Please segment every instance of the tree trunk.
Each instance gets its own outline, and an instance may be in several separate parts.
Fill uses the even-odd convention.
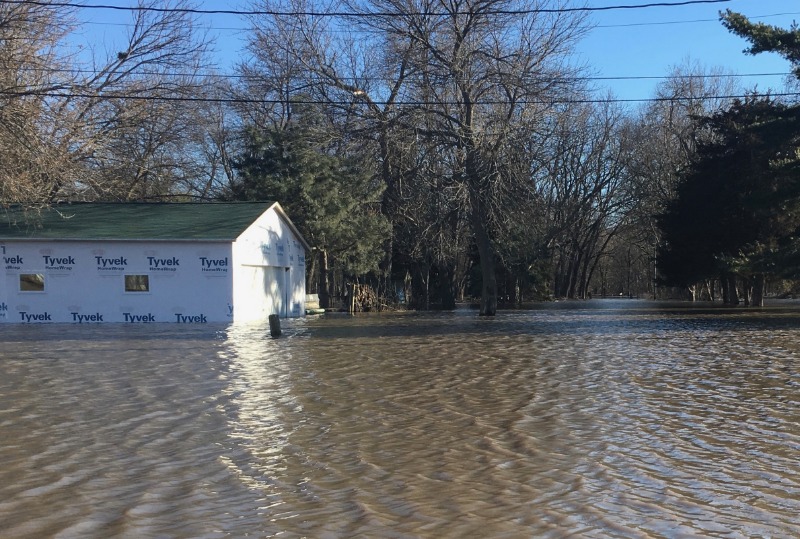
[[[418,310],[430,310],[430,265],[427,263],[419,262],[414,264],[413,268],[413,272],[411,280],[411,296],[412,300],[410,304],[411,307]]]
[[[454,276],[455,272],[452,264],[444,263],[439,268],[439,293],[443,309],[450,310],[455,309],[456,302],[455,297],[455,285]]]
[[[703,281],[703,291],[701,294],[701,299],[706,299],[711,302],[715,301],[714,300],[714,290],[713,292],[714,285],[713,281],[707,279]]]
[[[726,281],[728,289],[729,304],[734,306],[738,306],[740,302],[738,293],[737,288],[736,277],[732,274],[728,274]]]
[[[380,296],[384,297],[389,303],[397,303],[397,296],[392,279],[392,265],[393,239],[391,236],[384,242],[384,258],[379,267],[381,271],[379,278],[379,288],[378,292]],[[392,237],[394,233],[392,230]]]
[[[722,295],[723,304],[726,305],[730,304],[730,298],[728,282],[727,275],[721,272],[719,280],[720,282],[720,287]]]
[[[381,213],[394,221],[396,193],[396,179],[392,165],[393,155],[390,151],[388,129],[387,125],[383,122],[380,133],[380,146],[382,169],[382,175],[385,187],[381,203]],[[392,270],[395,227],[383,244],[384,256],[379,266],[382,273],[382,295],[393,302],[398,301],[392,281]]]
[[[580,255],[576,250],[572,254],[569,266],[567,298],[572,299],[577,299],[578,293],[577,289],[578,285],[578,277],[580,266]]]
[[[495,316],[497,308],[497,284],[495,268],[495,250],[492,244],[487,227],[488,214],[484,209],[484,204],[480,199],[480,195],[473,193],[471,203],[471,222],[479,255],[482,280],[482,291],[479,315],[484,316]]]
[[[318,290],[318,285],[317,264],[318,262],[317,257],[312,255],[307,259],[309,262],[306,269],[306,290],[310,292],[314,290]]]
[[[328,256],[327,251],[323,249],[320,252],[320,271],[319,288],[318,292],[319,296],[319,303],[321,308],[326,309],[330,308],[330,290],[329,288],[330,284],[328,260]]]
[[[751,304],[752,288],[752,284],[749,278],[744,277],[741,279],[742,285],[742,293],[744,305],[745,307],[749,307]]]
[[[415,299],[412,276],[408,270],[406,272],[403,283],[403,297],[405,305],[409,307],[413,307]]]
[[[553,278],[552,283],[552,294],[554,298],[559,298],[561,295],[561,279],[563,263],[562,262],[563,258],[560,253],[558,255],[554,254],[552,257],[552,261],[557,261],[552,264],[551,273]]]
[[[752,281],[753,282],[752,303],[752,307],[763,307],[764,305],[765,281],[765,277],[763,273],[755,274]]]

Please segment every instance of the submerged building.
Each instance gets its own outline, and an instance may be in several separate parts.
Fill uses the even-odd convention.
[[[14,207],[0,211],[0,253],[3,262],[0,277],[0,323],[151,323],[156,322],[193,323],[266,321],[270,314],[294,318],[305,314],[305,260],[310,247],[277,202],[237,203],[73,203],[26,211]]]

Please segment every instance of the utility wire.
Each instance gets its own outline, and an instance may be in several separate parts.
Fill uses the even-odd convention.
[[[379,13],[297,12],[225,10],[212,10],[188,8],[167,8],[120,6],[97,4],[82,4],[65,1],[25,0],[0,0],[0,4],[64,7],[87,9],[103,9],[128,11],[179,12],[202,14],[265,15],[304,15],[341,16],[363,16],[382,15]],[[712,4],[729,2],[732,0],[689,0],[680,2],[659,2],[631,5],[619,5],[595,7],[530,10],[503,10],[496,13],[515,13],[593,11],[602,11],[622,9],[637,9],[655,7],[675,7],[696,4]],[[575,77],[568,80],[599,81],[652,80],[668,80],[676,78],[750,77],[761,76],[784,76],[790,73],[754,73],[749,74],[687,75],[678,77],[666,76],[625,76]],[[175,76],[209,76],[226,79],[246,79],[251,77],[246,75],[224,74],[207,75],[203,74],[159,73],[160,75]],[[646,102],[660,99],[657,98],[617,99],[611,101],[618,102]],[[89,70],[68,70],[51,70],[51,72],[67,72],[93,74],[98,72]],[[698,19],[698,21],[670,21],[639,24],[676,24],[684,22],[706,22]],[[603,102],[606,100],[581,100],[565,102]],[[90,97],[77,94],[73,95],[62,95],[59,97]],[[135,74],[146,76],[154,73],[142,72]],[[375,80],[368,78],[359,78],[359,81]],[[724,97],[744,97],[745,96],[720,96]],[[175,98],[182,101],[188,98]],[[617,26],[635,26],[635,24]],[[21,92],[26,95],[33,95],[29,93]],[[116,95],[112,98],[122,98]],[[202,101],[206,98],[197,98]],[[785,15],[788,13],[774,14]],[[8,95],[7,91],[2,93]]]
[[[680,20],[631,23],[609,24],[596,25],[595,28],[621,28],[647,26],[676,25],[681,24],[707,23],[711,22],[715,23],[719,23],[719,18],[708,18],[706,19]],[[800,15],[800,12],[787,12],[783,13],[778,13],[763,15],[748,16],[748,19],[753,20],[757,20],[776,17]]]
[[[557,77],[558,81],[564,82],[593,81],[660,80],[706,79],[725,78],[768,77],[787,76],[792,75],[792,72],[758,72],[756,73],[730,73],[708,74],[662,75],[583,76],[569,77]],[[256,75],[221,73],[208,73],[145,71],[131,71],[130,74],[136,76],[194,77],[205,78],[245,80],[259,80],[263,78]],[[89,69],[81,69],[34,67],[22,66],[17,71],[29,73],[54,74],[68,74],[99,75],[101,71]],[[362,82],[382,82],[385,80],[372,77],[339,77],[343,80]]]
[[[83,4],[64,1],[26,0],[0,0],[0,4],[27,5],[45,7],[66,7],[82,9],[100,9],[107,10],[168,13],[184,13],[193,14],[255,16],[266,15],[283,16],[350,17],[398,16],[397,12],[347,12],[251,10],[217,10],[190,8],[169,8],[120,6],[97,4]],[[678,7],[691,5],[727,3],[732,0],[686,0],[678,2],[656,2],[644,4],[635,4],[592,7],[558,8],[531,9],[525,10],[492,10],[480,11],[484,15],[525,15],[541,13],[595,12],[617,10],[628,10],[659,7]],[[471,13],[455,11],[457,12],[408,12],[407,14],[435,16]]]
[[[650,26],[676,25],[683,24],[708,23],[719,23],[719,18],[708,18],[704,19],[677,20],[667,21],[657,21],[633,23],[605,24],[601,24],[593,26],[595,28],[620,28]],[[134,27],[132,23],[113,22],[83,21],[80,25]],[[800,12],[785,12],[762,15],[757,15],[749,16],[748,19],[753,20],[758,20],[776,17],[800,15]],[[210,30],[219,31],[242,32],[247,32],[251,28],[242,26],[237,27],[216,26],[212,25],[205,27]],[[337,31],[327,30],[333,32]]]
[[[38,97],[70,99],[74,98],[174,102],[230,104],[278,104],[287,103],[286,100],[279,99],[220,97],[162,96],[131,96],[116,94],[104,94],[76,92],[57,92],[30,90],[19,91],[0,90],[0,97]],[[524,100],[516,101],[517,104],[543,105],[570,104],[633,103],[679,101],[748,99],[752,94],[742,95],[721,95],[694,97],[613,98],[609,99],[589,98],[573,98],[546,100]],[[458,106],[462,102],[454,101],[426,101],[418,100],[389,102],[374,99],[371,104],[415,107],[448,106]],[[291,104],[354,106],[359,100],[326,101],[305,99],[289,100]],[[796,92],[788,92],[763,94],[763,97],[800,97],[800,91]],[[495,100],[484,100],[473,103],[477,105],[504,105],[507,101]]]

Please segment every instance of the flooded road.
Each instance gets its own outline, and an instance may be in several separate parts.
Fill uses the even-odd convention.
[[[538,310],[501,313],[493,319],[479,319],[474,311],[325,317],[283,322],[284,337],[273,341],[268,326],[84,325],[0,326],[0,538],[278,537],[505,538],[799,537],[800,529],[800,305],[753,310],[692,309],[635,301],[595,301],[549,305]]]

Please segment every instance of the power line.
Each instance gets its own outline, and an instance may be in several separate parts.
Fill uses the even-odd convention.
[[[706,23],[719,23],[719,18],[708,18],[704,19],[697,19],[662,21],[658,21],[631,23],[609,24],[603,24],[595,25],[594,28],[619,28],[649,26],[678,25],[683,24]],[[81,25],[100,26],[110,26],[133,27],[133,23],[111,22],[87,21],[82,21]],[[758,20],[776,17],[800,15],[800,12],[786,12],[782,13],[774,13],[770,14],[749,16],[748,19],[753,20]],[[216,26],[206,26],[209,30],[220,31],[243,32],[250,31],[249,27],[239,26],[241,27]],[[336,33],[336,30],[327,30]]]
[[[100,4],[81,4],[65,1],[23,0],[0,0],[1,4],[27,5],[43,7],[66,7],[80,9],[96,9],[124,11],[167,13],[181,13],[205,15],[274,16],[350,17],[398,16],[397,12],[365,12],[287,11],[265,10],[217,10],[190,8],[170,8],[119,6]],[[657,7],[681,7],[690,5],[728,3],[733,0],[686,0],[677,2],[656,2],[644,4],[633,4],[591,7],[553,8],[518,10],[492,10],[480,11],[484,15],[526,15],[540,13],[598,12],[603,11],[643,9]],[[437,16],[459,14],[471,14],[467,12],[436,12],[416,13],[410,12],[406,14]]]
[[[250,11],[234,10],[214,10],[183,8],[142,8],[127,6],[116,6],[100,4],[81,4],[69,1],[23,0],[0,0],[0,4],[32,5],[39,6],[67,6],[84,9],[107,9],[127,11],[186,12],[202,14],[232,14],[236,15],[259,14],[290,14],[291,12]],[[662,6],[668,6],[673,7],[694,4],[713,4],[727,2],[732,0],[692,0],[679,2],[661,2],[633,5],[622,5],[582,8],[568,8],[539,11],[599,11],[617,9],[635,9]],[[577,77],[568,79],[576,81],[620,81],[653,80],[669,80],[675,78],[670,76],[624,76]],[[751,74],[695,75],[682,76],[677,78],[746,77],[777,76],[785,76],[790,73],[755,73]],[[159,73],[168,76],[208,76],[224,79],[248,79],[248,75],[225,74],[183,73]],[[75,70],[72,72],[81,73],[97,74],[97,71],[81,70]],[[643,24],[664,24],[679,23],[683,21],[668,21],[661,23],[640,23]],[[365,16],[369,13],[350,13],[345,15]],[[649,99],[628,99],[633,102],[645,102]],[[358,78],[359,81],[371,81],[377,79],[365,78]],[[763,17],[787,15],[787,13],[772,14]],[[136,75],[146,76],[153,73],[141,72]],[[319,13],[319,15],[334,15],[337,13]]]
[[[654,76],[609,76],[587,77],[578,77],[569,80],[584,80],[588,81],[607,80],[671,80],[721,78],[735,78],[756,77],[779,76],[786,76],[794,74],[790,72],[773,72],[771,73],[755,73],[733,74],[700,74],[696,75],[692,74],[680,75]]]
[[[224,104],[285,104],[287,100],[258,98],[213,97],[165,96],[140,95],[130,96],[115,94],[103,94],[76,92],[57,92],[32,90],[18,91],[2,90],[0,96],[6,97],[37,97],[70,99],[74,98],[120,100],[201,103]],[[599,104],[604,103],[644,103],[651,102],[746,99],[753,96],[749,94],[735,95],[730,94],[696,97],[613,98],[609,99],[589,98],[574,98],[543,100],[520,100],[515,103],[522,105]],[[371,104],[415,107],[448,106],[457,106],[463,103],[456,101],[428,101],[416,100],[391,102],[378,100],[372,100]],[[358,101],[326,101],[307,99],[289,100],[289,104],[352,106]],[[800,97],[800,91],[763,94],[765,97]],[[483,100],[473,104],[489,106],[506,104],[506,101],[496,100]]]
[[[792,72],[758,72],[754,73],[689,74],[681,75],[632,75],[610,76],[589,76],[561,77],[557,79],[562,82],[594,81],[659,80],[705,79],[726,78],[771,77],[794,75]],[[136,76],[194,77],[207,78],[244,80],[249,79],[259,79],[258,76],[240,74],[220,73],[208,73],[145,71],[133,71],[129,74]],[[43,67],[33,67],[21,66],[18,71],[32,73],[99,75],[101,71],[90,69],[51,68]],[[363,82],[380,82],[384,79],[377,79],[373,77],[340,77],[344,80]]]
[[[707,22],[719,23],[719,18],[707,19],[679,20],[671,21],[660,21],[652,22],[630,23],[612,24],[598,25],[594,28],[623,28],[628,27],[651,26],[686,24],[699,23],[709,23]],[[758,15],[747,17],[751,20],[757,20],[775,17],[789,16],[796,15],[800,15],[800,12],[788,12],[784,13],[778,13],[763,15]]]

